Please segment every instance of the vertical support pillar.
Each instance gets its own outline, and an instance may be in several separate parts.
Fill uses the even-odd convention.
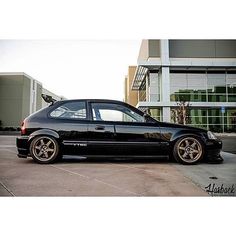
[[[148,101],[153,102],[157,102],[157,101],[159,102],[158,96],[159,92],[159,88],[160,90],[158,83],[158,73],[150,73],[149,76],[150,82],[149,80],[150,86],[149,96],[150,100]]]
[[[34,83],[33,79],[30,78],[30,89],[29,93],[30,97],[29,108],[29,115],[33,113],[32,109],[33,107],[32,108],[33,98],[33,93],[32,95],[33,91],[33,83]]]
[[[33,108],[33,112],[36,112],[37,108],[36,104],[37,106],[37,82],[38,81],[34,80],[34,101]]]
[[[149,82],[149,77],[147,74],[145,78],[146,82],[146,101],[149,102],[150,100],[149,93],[150,95],[149,91],[150,89]]]
[[[169,45],[168,40],[160,40],[161,58],[162,65],[161,70],[161,98],[162,102],[169,103],[170,103],[170,78],[169,67],[170,63],[169,58]],[[170,122],[170,115],[171,117],[170,110],[170,106],[166,106],[164,107],[163,108],[163,113],[162,115],[163,121],[168,122]]]

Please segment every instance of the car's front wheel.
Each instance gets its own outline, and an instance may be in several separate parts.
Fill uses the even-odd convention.
[[[202,142],[199,138],[195,137],[184,137],[182,138],[181,138],[175,143],[173,151],[173,154],[176,161],[183,164],[195,164],[201,160],[203,158],[204,154],[204,146]]]
[[[38,163],[43,164],[47,164],[55,162],[56,160],[60,158],[59,145],[57,141],[53,137],[45,136],[38,136],[33,139],[30,145],[30,153],[33,159]]]

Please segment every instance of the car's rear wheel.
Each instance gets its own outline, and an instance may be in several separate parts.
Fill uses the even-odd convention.
[[[199,138],[195,137],[184,137],[182,138],[181,138],[176,142],[174,146],[173,155],[176,161],[183,164],[195,164],[197,163],[203,158],[204,154],[204,146],[202,142]]]
[[[60,157],[59,145],[57,141],[53,137],[45,136],[39,136],[34,138],[30,145],[30,153],[32,157],[37,163],[44,164],[52,163],[59,159]]]

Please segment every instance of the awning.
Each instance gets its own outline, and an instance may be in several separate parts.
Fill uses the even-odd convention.
[[[142,66],[138,66],[136,70],[132,84],[132,90],[139,90],[140,86],[141,86],[142,82],[144,79],[148,71],[148,68]]]
[[[148,71],[158,71],[160,69],[161,63],[160,59],[156,59],[156,60],[143,61],[139,61],[138,63],[138,67],[136,69],[134,77],[132,84],[132,90],[139,90],[140,87]]]

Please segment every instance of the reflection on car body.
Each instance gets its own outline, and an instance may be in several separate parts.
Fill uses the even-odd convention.
[[[89,157],[100,156],[106,156],[117,157],[115,156],[129,157],[133,156],[138,157],[142,156],[151,157],[164,156],[168,158],[173,157],[178,162],[185,164],[194,164],[204,159],[210,161],[221,162],[220,152],[222,147],[222,143],[212,132],[197,128],[169,123],[159,122],[131,105],[119,101],[96,99],[83,99],[75,100],[53,101],[49,99],[46,100],[52,103],[49,106],[31,115],[24,120],[21,130],[21,136],[17,138],[18,157],[23,158],[30,156],[38,163],[51,163],[60,159],[64,154],[75,155],[81,155]]]

